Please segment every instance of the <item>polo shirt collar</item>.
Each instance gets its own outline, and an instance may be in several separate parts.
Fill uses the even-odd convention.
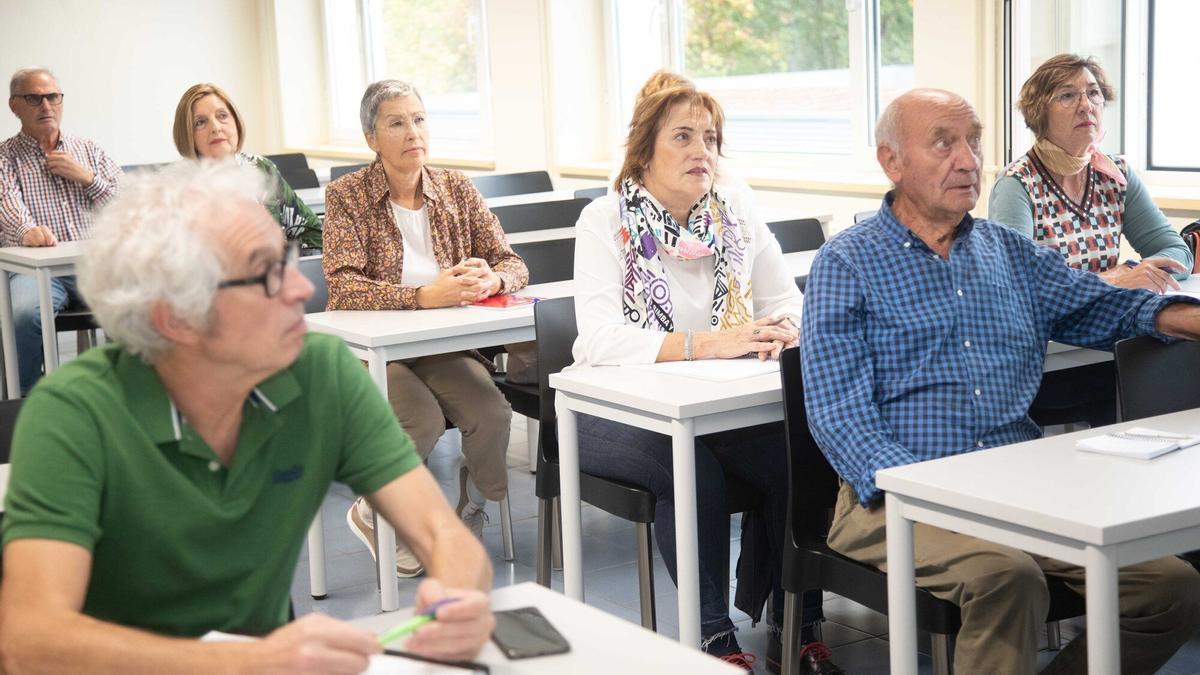
[[[892,205],[896,192],[892,190],[887,192],[883,199],[878,215],[883,234],[897,244],[902,246],[906,244],[928,248],[921,239],[897,218],[892,210]],[[974,229],[974,219],[968,211],[956,227],[955,242],[967,239]]]
[[[383,203],[388,197],[390,192],[381,159],[377,158],[368,168],[366,178],[366,192],[371,203]],[[423,167],[421,171],[421,188],[424,199],[436,203],[441,201],[440,191],[434,182],[427,168]]]
[[[136,356],[122,349],[114,367],[123,386],[125,397],[132,415],[144,429],[152,442],[158,445],[181,441],[182,435],[183,419],[153,367]],[[247,400],[251,406],[262,410],[264,414],[273,414],[301,396],[300,386],[290,368],[285,368],[258,384],[251,392]]]

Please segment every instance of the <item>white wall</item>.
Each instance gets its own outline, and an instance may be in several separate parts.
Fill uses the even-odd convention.
[[[270,142],[264,104],[259,11],[260,0],[205,0],[199,3],[182,0],[0,0],[0,75],[4,88],[15,69],[36,64],[54,70],[65,95],[63,128],[70,133],[94,139],[120,164],[160,162],[179,158],[172,141],[173,114],[179,98],[185,89],[198,81],[213,81],[230,93],[241,113],[247,130],[245,148],[262,152]],[[7,138],[19,130],[18,120],[7,109],[0,113],[0,137]]]

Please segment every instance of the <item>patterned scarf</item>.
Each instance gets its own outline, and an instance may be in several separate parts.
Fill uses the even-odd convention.
[[[1099,139],[1088,146],[1080,157],[1071,155],[1059,146],[1045,138],[1037,140],[1034,146],[1040,159],[1050,171],[1063,176],[1071,176],[1077,174],[1090,164],[1097,171],[1112,178],[1122,187],[1126,187],[1127,181],[1124,175],[1112,160],[1098,148]]]
[[[670,288],[665,277],[661,255],[668,255],[680,260],[692,260],[712,256],[715,276],[710,324],[711,329],[724,329],[741,325],[752,320],[751,283],[747,258],[749,244],[735,215],[715,190],[704,195],[690,210],[686,228],[682,228],[667,210],[661,207],[640,184],[627,179],[621,187],[619,206],[622,227],[618,235],[625,264],[625,272],[622,304],[626,322],[650,330],[666,332],[675,331]]]

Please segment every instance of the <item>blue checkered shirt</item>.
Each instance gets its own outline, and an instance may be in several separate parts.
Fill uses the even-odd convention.
[[[948,260],[940,257],[894,217],[887,195],[878,214],[831,239],[819,250],[808,278],[803,316],[802,343],[807,415],[814,437],[836,471],[852,485],[862,505],[870,505],[883,495],[874,484],[877,470],[1038,438],[1041,432],[1027,414],[1040,383],[1048,340],[1109,351],[1118,339],[1145,334],[1169,340],[1155,331],[1155,314],[1169,302],[1189,300],[1111,286],[1092,273],[1069,268],[1059,253],[992,221],[967,217],[959,224]]]

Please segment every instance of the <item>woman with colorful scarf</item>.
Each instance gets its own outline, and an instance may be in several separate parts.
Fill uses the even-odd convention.
[[[1033,148],[1006,168],[990,192],[989,217],[1060,251],[1070,266],[1095,272],[1111,284],[1128,288],[1144,288],[1157,293],[1179,287],[1176,279],[1185,279],[1192,268],[1192,254],[1122,157],[1105,155],[1098,147],[1104,135],[1103,112],[1116,93],[1096,60],[1063,53],[1044,62],[1022,86],[1017,105],[1036,138]],[[1094,427],[1115,422],[1115,369],[1111,361],[1047,374],[1029,413],[1042,425],[1065,422],[1064,411],[1074,411]],[[1119,262],[1122,235],[1127,238],[1142,260]]]
[[[686,83],[652,93],[637,102],[630,126],[624,163],[611,193],[585,207],[576,226],[575,299],[579,335],[573,350],[576,365],[623,365],[712,358],[776,358],[782,349],[797,343],[802,297],[769,230],[738,191],[725,192],[714,182],[722,141],[723,113],[717,101]],[[726,485],[731,479],[745,483],[763,498],[753,517],[761,519],[766,551],[750,565],[739,564],[739,589],[751,587],[748,575],[762,581],[764,593],[741,609],[757,618],[768,588],[775,594],[769,659],[778,671],[783,596],[779,586],[788,489],[785,439],[781,423],[696,437],[696,461],[702,647],[709,653],[747,668],[754,658],[739,647],[726,601],[727,581],[721,572],[729,555],[729,531],[721,531],[726,515]],[[675,545],[671,439],[665,435],[581,414],[578,423],[581,471],[642,486],[656,496],[654,533],[663,560],[674,577]],[[801,657],[810,672],[837,673],[824,645],[813,640],[813,628],[822,619],[820,591],[804,594],[806,645]]]

